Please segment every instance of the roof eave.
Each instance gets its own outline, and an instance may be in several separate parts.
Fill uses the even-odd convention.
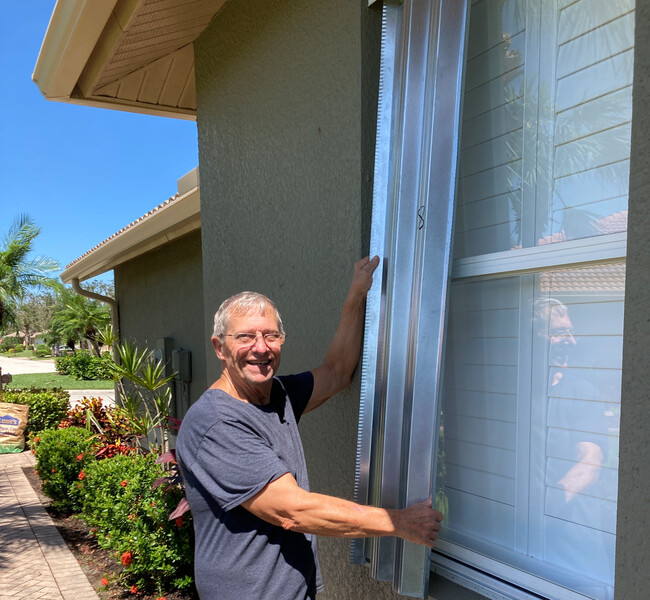
[[[63,101],[69,104],[116,110],[127,112],[187,120],[196,121],[196,111],[177,107],[168,107],[159,105],[155,105],[134,101],[129,101],[122,99],[90,97],[92,98],[72,96],[63,98],[48,98],[49,100],[58,101]]]
[[[74,278],[82,281],[104,273],[130,260],[200,228],[200,192],[197,186],[151,214],[137,221],[120,233],[102,243],[87,254],[69,265],[59,276],[64,283],[71,283]]]
[[[32,78],[46,99],[64,101],[71,97],[81,74],[118,0],[103,0],[99,2],[91,0],[58,0],[53,12],[39,54]]]

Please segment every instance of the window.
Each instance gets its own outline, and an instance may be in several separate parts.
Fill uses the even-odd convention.
[[[379,298],[370,296],[359,445],[359,499],[397,507],[416,499],[416,481],[431,482],[426,470],[436,470],[436,500],[447,512],[443,536],[431,558],[434,571],[497,598],[527,597],[528,592],[555,599],[613,599],[619,416],[634,27],[633,0],[476,0],[470,3],[467,43],[442,43],[451,21],[464,24],[462,9],[451,15],[448,2],[434,2],[427,35],[407,26],[415,9],[406,1],[401,8],[386,6],[383,46],[398,47],[394,71],[383,69],[393,75],[390,142],[378,138],[378,159],[387,146],[387,180],[375,177],[375,192],[387,188],[386,208],[373,214],[374,251],[386,257]],[[418,585],[403,584],[410,577],[418,580],[416,553],[405,544],[372,543],[356,551],[370,561],[378,579],[393,579],[397,590],[414,595]],[[436,112],[444,91],[460,106],[460,87],[446,77],[439,54],[465,74],[458,146]],[[435,158],[442,151],[459,160],[457,193],[452,204],[434,187],[444,170]],[[421,88],[420,137],[409,126],[415,93],[414,79]],[[449,222],[455,216],[453,245],[444,253],[445,237],[432,221]],[[426,65],[415,77],[413,52],[422,37]],[[421,429],[429,426],[433,457],[427,460]],[[395,34],[390,35],[390,11],[404,11]],[[451,261],[451,283],[447,297],[447,272],[437,263]],[[409,234],[420,218],[425,233]],[[422,374],[425,356],[432,373],[428,380]],[[433,346],[424,329],[442,342]],[[430,410],[441,416],[432,422]]]

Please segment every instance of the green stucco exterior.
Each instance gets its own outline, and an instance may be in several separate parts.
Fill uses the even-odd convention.
[[[124,338],[135,341],[139,346],[154,349],[167,346],[168,355],[165,360],[172,360],[169,351],[175,347],[191,351],[192,379],[189,385],[189,397],[179,403],[181,416],[206,388],[206,355],[204,346],[202,264],[201,255],[201,231],[195,231],[118,266],[114,270],[116,294],[119,306],[120,328]],[[180,387],[174,391],[181,397]],[[166,344],[161,341],[167,338]]]
[[[650,119],[648,108],[650,104],[650,0],[636,0],[635,47],[633,102],[627,255],[620,435],[615,594],[617,600],[642,599],[650,596],[650,443],[650,395],[648,381],[650,370],[650,253],[647,248],[650,235]]]

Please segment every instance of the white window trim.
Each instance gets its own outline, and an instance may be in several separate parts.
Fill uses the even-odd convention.
[[[482,566],[485,571],[471,565],[476,556],[476,552],[466,552],[466,558],[458,546],[445,542],[437,543],[438,552],[432,552],[432,572],[462,586],[494,600],[540,600],[540,596],[544,598],[552,597],[561,600],[592,600],[589,597],[547,581],[535,575],[529,575],[522,571],[482,556]],[[441,553],[444,547],[455,547],[454,553],[461,560],[454,560]],[[510,581],[516,581],[526,588],[516,586]],[[461,562],[464,557],[466,562]]]
[[[576,268],[584,264],[621,259],[626,257],[627,233],[623,232],[594,237],[488,254],[453,260],[452,279],[503,274],[534,272],[545,269],[569,266]]]

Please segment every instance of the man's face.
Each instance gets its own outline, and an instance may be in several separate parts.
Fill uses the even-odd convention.
[[[550,314],[549,327],[550,359],[552,365],[559,366],[567,366],[569,363],[569,357],[572,350],[576,345],[576,341],[573,335],[573,325],[569,317],[565,312],[553,307]]]
[[[278,323],[273,310],[268,310],[264,315],[257,312],[231,317],[228,329],[223,342],[216,338],[212,338],[216,354],[224,363],[224,369],[233,383],[240,389],[258,388],[269,383],[277,372],[280,363],[281,351],[281,343],[268,344],[262,334],[278,332]],[[242,344],[232,335],[239,333],[254,333],[256,337],[253,343]]]

